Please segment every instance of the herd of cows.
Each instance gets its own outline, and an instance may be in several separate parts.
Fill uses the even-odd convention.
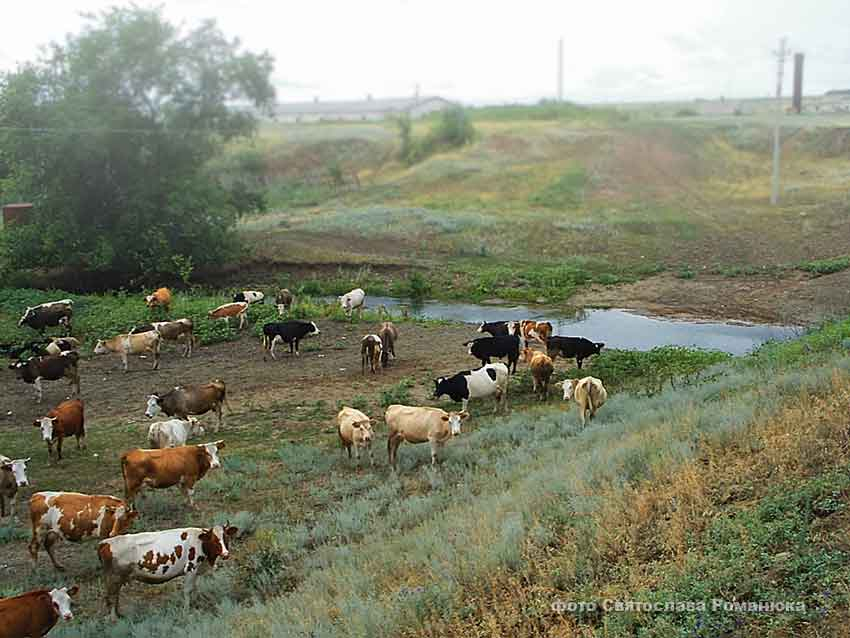
[[[32,535],[28,548],[34,566],[43,548],[58,571],[64,569],[54,553],[58,542],[100,538],[97,553],[105,579],[106,605],[114,619],[119,615],[119,592],[126,582],[163,583],[182,576],[184,580],[184,606],[188,609],[196,577],[230,555],[228,545],[238,530],[228,524],[202,528],[191,527],[127,534],[138,513],[134,499],[145,489],[180,488],[190,508],[194,508],[194,486],[211,470],[221,467],[219,452],[226,446],[223,440],[191,445],[188,439],[206,434],[196,417],[209,412],[217,414],[216,431],[222,426],[222,406],[227,400],[225,383],[217,378],[206,384],[180,386],[148,396],[145,415],[151,419],[161,413],[172,418],[153,423],[148,430],[148,449],[132,449],[119,457],[125,490],[124,498],[68,492],[36,492],[28,501]],[[402,442],[430,444],[432,465],[436,465],[438,451],[460,431],[471,401],[493,396],[496,410],[507,408],[508,381],[521,358],[529,366],[536,395],[546,401],[557,357],[574,358],[580,369],[584,360],[600,352],[604,345],[579,337],[554,336],[550,322],[523,321],[481,323],[477,332],[488,335],[466,342],[468,353],[480,361],[481,367],[434,380],[433,399],[449,396],[462,410],[448,412],[436,407],[391,405],[386,410],[388,465],[397,470],[397,449]],[[74,301],[65,299],[26,309],[18,323],[43,333],[46,327],[63,327],[67,336],[49,338],[37,355],[11,363],[19,378],[35,387],[37,402],[43,399],[42,381],[68,379],[79,396],[79,341],[70,336]],[[71,600],[78,587],[34,591],[0,600],[0,636],[43,636],[61,619],[72,619]],[[96,342],[94,354],[118,353],[126,372],[130,354],[152,353],[156,370],[163,339],[184,343],[183,356],[190,357],[196,344],[191,318],[140,325],[124,333]],[[65,400],[33,423],[46,443],[49,463],[61,460],[63,438],[75,437],[78,449],[85,448],[85,413],[82,399]],[[373,465],[372,444],[375,437],[372,418],[353,407],[344,406],[337,415],[337,434],[350,460],[353,447],[358,465],[361,451],[367,451]],[[387,321],[361,339],[361,373],[378,373],[395,359],[399,332],[394,323]],[[263,350],[274,358],[276,343],[289,344],[290,355],[299,356],[299,341],[321,333],[315,321],[283,320],[263,325]],[[564,399],[577,402],[582,425],[605,403],[608,394],[599,378],[586,377],[560,381]],[[32,458],[14,459],[0,455],[0,516],[14,516],[17,490],[28,485],[25,466]],[[238,318],[243,328],[249,305],[265,300],[262,291],[241,291],[231,301],[208,312],[210,319]],[[341,309],[349,316],[364,309],[366,293],[358,288],[338,298]],[[144,299],[148,307],[169,311],[173,293],[162,287]],[[286,288],[275,295],[280,319],[291,309],[294,297]]]

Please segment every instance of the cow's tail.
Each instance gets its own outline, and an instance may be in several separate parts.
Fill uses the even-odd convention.
[[[587,401],[588,407],[592,415],[594,413],[595,409],[593,401],[593,391],[595,388],[594,384],[589,383],[586,385],[586,389]]]
[[[126,467],[127,469],[127,460],[126,455],[122,455],[120,459],[121,465],[122,480],[123,480],[125,488],[125,499],[127,494],[128,489],[127,474]]]

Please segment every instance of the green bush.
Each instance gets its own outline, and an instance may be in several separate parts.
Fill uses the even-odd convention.
[[[819,275],[830,274],[845,270],[850,267],[850,256],[844,256],[825,259],[815,260],[802,263],[797,267],[802,270]]]
[[[410,395],[409,391],[415,384],[414,380],[410,378],[404,378],[396,384],[381,392],[381,398],[380,402],[381,406],[385,408],[394,404],[407,404],[410,400]]]

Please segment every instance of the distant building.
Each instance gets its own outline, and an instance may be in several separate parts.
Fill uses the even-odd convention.
[[[275,106],[275,119],[284,122],[354,121],[377,121],[404,114],[415,119],[436,111],[441,111],[452,107],[456,104],[438,96],[373,99],[369,96],[366,100],[356,101],[331,101],[325,102],[315,99],[311,102],[297,103],[282,103]]]

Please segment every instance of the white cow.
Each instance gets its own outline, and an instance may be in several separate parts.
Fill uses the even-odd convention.
[[[358,310],[358,314],[362,315],[362,311],[364,307],[366,295],[362,288],[357,288],[337,298],[344,312],[350,316],[354,310]]]
[[[191,438],[204,435],[205,431],[196,417],[188,416],[186,420],[174,419],[152,423],[148,431],[148,439],[150,447],[155,449],[170,448],[182,446]]]
[[[385,419],[388,429],[388,449],[389,463],[395,471],[397,464],[397,449],[402,441],[415,444],[429,442],[431,449],[431,457],[432,465],[436,464],[437,451],[443,447],[447,441],[461,432],[461,422],[470,415],[465,411],[448,413],[441,409],[428,407],[414,407],[395,404],[388,407],[385,413]]]
[[[567,379],[557,384],[563,388],[563,399],[568,402],[572,397],[579,407],[579,414],[582,426],[584,426],[586,415],[592,420],[597,410],[607,401],[607,392],[602,383],[598,378],[588,376],[578,380]]]
[[[370,459],[370,465],[374,465],[374,461],[371,447],[373,436],[371,419],[361,411],[353,408],[344,406],[337,415],[338,432],[342,447],[347,448],[349,460],[351,457],[351,449],[354,445],[356,462],[360,465],[360,448],[367,448]]]

